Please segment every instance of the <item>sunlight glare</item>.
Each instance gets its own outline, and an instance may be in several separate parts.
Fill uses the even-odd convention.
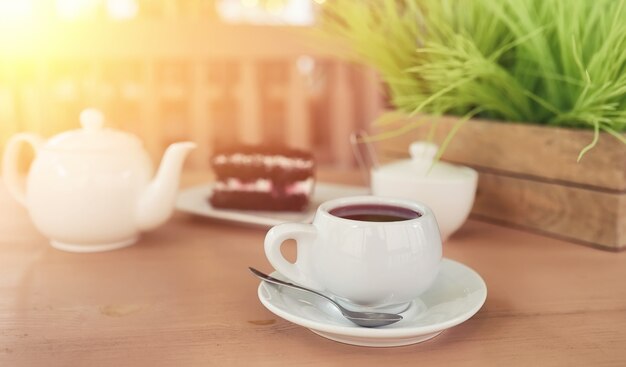
[[[137,15],[139,10],[139,6],[136,0],[107,0],[107,10],[109,15],[112,19],[119,20],[125,20],[135,18]]]
[[[57,8],[57,13],[60,18],[67,20],[74,20],[91,14],[95,11],[98,4],[98,0],[56,0]]]
[[[0,0],[0,20],[3,24],[10,23],[20,23],[29,20],[33,17],[33,5],[32,0]]]

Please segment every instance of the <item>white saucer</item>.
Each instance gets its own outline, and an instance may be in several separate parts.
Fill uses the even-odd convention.
[[[258,289],[258,296],[263,305],[274,314],[289,321],[307,328],[320,336],[343,343],[361,346],[378,347],[388,347],[410,345],[431,339],[445,330],[464,322],[477,313],[484,303],[487,295],[487,287],[480,275],[470,268],[453,260],[443,259],[440,272],[434,284],[429,290],[413,301],[411,305],[402,315],[404,319],[398,323],[379,328],[364,328],[353,324],[342,316],[336,308],[322,298],[311,294],[284,287],[271,285],[262,281]],[[280,273],[274,272],[272,276],[285,279]]]
[[[271,227],[284,222],[295,222],[310,223],[314,216],[316,209],[322,202],[340,197],[362,195],[367,194],[368,190],[366,187],[317,182],[307,211],[303,212],[280,212],[245,210],[230,210],[213,208],[207,199],[211,196],[213,188],[213,184],[209,184],[198,186],[183,190],[179,194],[176,203],[176,208],[185,212],[216,219],[232,221],[256,226]]]

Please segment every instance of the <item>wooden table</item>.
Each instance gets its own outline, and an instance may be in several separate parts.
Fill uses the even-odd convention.
[[[127,249],[95,254],[73,254],[54,250],[34,228],[23,210],[9,198],[4,188],[0,188],[0,366],[280,366],[438,366],[461,365],[484,366],[626,366],[626,254],[605,252],[528,233],[471,220],[444,245],[444,256],[463,262],[480,273],[488,284],[489,296],[481,311],[470,320],[425,343],[400,348],[378,349],[344,345],[324,339],[303,328],[276,317],[262,306],[255,295],[259,283],[245,269],[251,264],[267,271],[271,269],[263,254],[262,242],[266,231],[179,214],[166,225],[144,236],[140,243]],[[342,178],[344,182],[356,182],[356,175],[326,175],[325,179]],[[188,176],[188,184],[202,180]]]

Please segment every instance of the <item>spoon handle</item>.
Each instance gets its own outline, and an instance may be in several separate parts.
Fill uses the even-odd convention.
[[[327,296],[321,293],[314,290],[310,289],[288,282],[277,279],[258,270],[252,267],[249,267],[249,270],[255,275],[265,281],[272,283],[289,287],[296,289],[305,291],[313,293],[322,297],[328,300],[332,303],[339,307],[339,306],[334,300]]]

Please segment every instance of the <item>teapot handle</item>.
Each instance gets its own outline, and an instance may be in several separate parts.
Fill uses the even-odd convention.
[[[29,143],[33,148],[36,155],[44,141],[43,137],[30,133],[20,133],[13,136],[8,142],[5,149],[3,160],[2,178],[11,195],[22,205],[26,207],[26,192],[23,180],[18,171],[18,161],[20,144],[24,142]]]

